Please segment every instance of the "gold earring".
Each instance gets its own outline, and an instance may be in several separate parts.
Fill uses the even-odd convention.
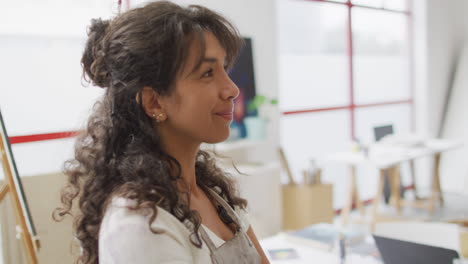
[[[162,119],[164,116],[165,115],[161,113],[156,116],[155,112],[153,115],[153,118],[155,118],[157,123],[162,122],[160,121],[164,121]]]

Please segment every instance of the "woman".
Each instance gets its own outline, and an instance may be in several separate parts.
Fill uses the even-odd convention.
[[[240,92],[226,72],[237,55],[241,42],[237,30],[219,14],[200,6],[181,7],[169,2],[156,2],[126,12],[109,21],[93,20],[88,34],[89,38],[82,59],[84,73],[95,85],[106,88],[104,97],[97,103],[84,131],[78,138],[75,148],[75,158],[67,163],[65,169],[69,182],[62,192],[63,208],[56,209],[56,216],[70,215],[75,199],[79,213],[75,220],[76,235],[82,250],[79,263],[269,263],[258,242],[244,212],[246,201],[238,196],[230,178],[216,166],[215,161],[207,152],[200,150],[200,143],[222,143],[229,135],[229,126],[233,117],[233,102]]]

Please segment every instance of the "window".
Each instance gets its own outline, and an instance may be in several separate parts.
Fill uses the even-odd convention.
[[[281,132],[281,143],[291,164],[294,175],[299,180],[302,170],[307,168],[309,160],[349,148],[351,141],[357,139],[368,144],[373,141],[373,127],[386,124],[394,124],[396,134],[411,132],[413,100],[411,77],[411,34],[409,24],[412,15],[407,7],[407,0],[277,0],[278,7],[280,84]],[[341,193],[346,182],[345,175],[347,171],[345,167],[334,166],[324,168],[324,180],[335,183],[335,207],[339,207],[342,200]],[[376,179],[362,180],[371,176],[369,170],[361,169],[358,181],[365,185]],[[366,190],[366,186],[360,186],[362,198],[366,199],[374,195]]]
[[[82,127],[94,102],[103,94],[104,90],[93,87],[86,88],[82,87],[80,61],[87,37],[86,30],[92,18],[101,17],[105,19],[114,15],[117,8],[117,1],[112,0],[98,1],[87,0],[81,1],[61,1],[57,0],[41,1],[27,0],[23,1],[6,1],[2,7],[4,12],[0,18],[0,69],[3,73],[0,91],[0,104],[5,123],[11,141],[20,176],[33,175],[61,171],[63,162],[73,156],[73,133],[68,133]],[[23,142],[35,142],[30,144],[13,144]],[[128,6],[128,2],[124,0],[123,7]]]

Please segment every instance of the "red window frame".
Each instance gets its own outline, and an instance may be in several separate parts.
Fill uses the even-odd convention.
[[[335,2],[328,0],[303,0],[301,1],[318,2],[347,6],[348,15],[346,23],[347,31],[347,53],[349,77],[349,103],[350,104],[324,108],[314,108],[291,111],[282,111],[283,116],[308,113],[324,112],[339,110],[349,110],[351,131],[350,137],[352,140],[356,140],[355,113],[356,109],[361,108],[365,108],[376,107],[399,104],[410,104],[410,111],[411,129],[414,130],[414,91],[413,68],[413,49],[412,45],[413,41],[413,35],[411,23],[412,19],[411,4],[413,0],[407,0],[408,11],[401,11],[383,8],[372,7],[354,4],[349,0],[345,3],[339,2]],[[354,54],[353,50],[352,25],[352,9],[355,7],[364,8],[369,9],[402,14],[408,16],[408,35],[410,74],[409,86],[410,88],[410,98],[403,100],[386,101],[363,104],[355,104],[355,95],[353,71],[353,58]]]
[[[399,11],[391,9],[372,7],[354,4],[349,0],[344,3],[327,0],[303,0],[301,1],[320,2],[347,6],[348,15],[346,23],[348,68],[349,72],[349,103],[350,104],[324,108],[314,108],[291,111],[285,111],[281,113],[284,116],[308,113],[326,112],[340,110],[349,110],[351,131],[350,136],[352,140],[356,140],[355,113],[356,109],[363,108],[371,108],[391,105],[406,104],[410,105],[410,111],[411,129],[414,130],[415,123],[414,110],[414,80],[413,67],[414,63],[413,58],[413,45],[412,10],[412,0],[407,0],[408,11]],[[353,59],[354,51],[353,53],[352,8],[356,7],[382,11],[399,13],[408,16],[408,36],[410,75],[409,85],[410,89],[410,98],[403,100],[386,101],[363,104],[355,104],[353,70]],[[363,202],[366,205],[372,202],[372,198]],[[405,186],[405,190],[413,188],[413,184],[409,186]],[[334,213],[339,214],[342,209],[337,209]],[[355,206],[353,203],[353,209]]]

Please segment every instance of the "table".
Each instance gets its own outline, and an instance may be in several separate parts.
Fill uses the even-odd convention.
[[[414,166],[413,161],[418,158],[433,156],[434,164],[432,179],[432,186],[427,208],[432,211],[437,200],[442,204],[444,203],[440,182],[439,167],[440,163],[441,153],[464,146],[461,142],[453,140],[435,139],[421,141],[419,144],[400,144],[390,141],[374,144],[369,148],[368,153],[351,151],[335,153],[319,160],[321,165],[329,163],[340,163],[349,165],[351,172],[346,203],[341,213],[342,219],[344,225],[348,224],[349,215],[352,208],[353,201],[356,201],[356,206],[362,215],[364,215],[364,209],[362,203],[359,198],[356,181],[356,166],[361,165],[370,165],[376,168],[379,172],[379,180],[376,194],[373,200],[373,207],[371,211],[371,227],[375,225],[377,211],[384,188],[385,175],[388,173],[391,184],[391,202],[397,209],[400,213],[402,202],[400,198],[400,173],[399,168],[401,163],[409,161],[411,166],[413,181],[414,183]],[[414,203],[415,206],[421,206],[420,203]]]
[[[270,261],[271,264],[307,264],[311,263],[330,264],[337,264],[341,262],[338,255],[331,252],[294,242],[289,241],[284,234],[281,233],[274,236],[260,240],[260,243]],[[346,264],[382,264],[382,262],[373,257],[360,255],[351,253],[346,256]],[[274,250],[277,249],[293,249],[298,253],[298,258],[285,260],[273,260],[269,254],[269,250]]]

